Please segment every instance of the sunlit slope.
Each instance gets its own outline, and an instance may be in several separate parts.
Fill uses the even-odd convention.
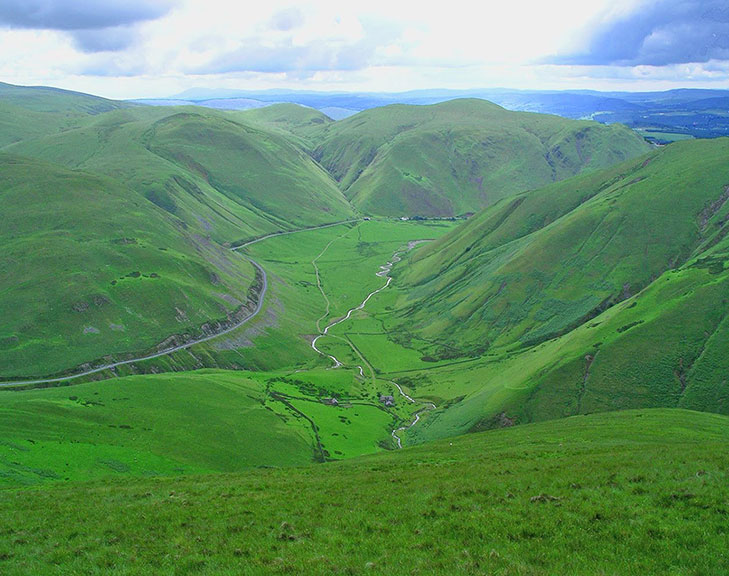
[[[591,122],[572,121],[554,116],[511,112],[484,100],[456,100],[430,106],[395,105],[366,111],[344,120],[325,126],[314,156],[334,177],[351,200],[362,210],[373,214],[401,216],[451,216],[475,211],[512,194],[539,187],[584,171],[605,167],[636,156],[649,150],[649,146],[636,134],[621,125],[605,126]]]
[[[0,541],[0,568],[4,574],[95,572],[101,565],[113,573],[172,574],[183,571],[207,574],[276,573],[318,574],[369,573],[400,575],[414,570],[427,574],[528,574],[536,576],[559,574],[602,575],[723,574],[729,571],[727,527],[729,446],[727,417],[680,410],[647,410],[579,417],[467,436],[399,452],[321,466],[166,479],[128,479],[0,492],[0,521],[9,536]]]
[[[396,408],[391,409],[361,394],[361,384],[347,370],[325,370],[272,372],[226,371],[215,369],[203,369],[139,375],[39,389],[0,389],[0,487],[19,484],[37,484],[62,480],[84,480],[109,476],[170,475],[199,472],[231,472],[259,466],[297,465],[356,457],[396,447],[390,434],[400,421]],[[333,397],[340,399],[336,406],[325,401]]]
[[[688,407],[697,410],[729,414],[728,360],[725,352],[729,336],[727,291],[729,287],[729,273],[713,273],[706,268],[692,267],[665,273],[646,289],[566,334],[533,347],[513,350],[492,350],[479,359],[420,372],[410,372],[396,377],[416,395],[433,399],[442,408],[431,414],[409,432],[408,442],[422,442],[475,430],[594,412],[643,407]]]
[[[0,203],[2,210],[0,276],[0,377],[39,376],[57,372],[103,357],[141,350],[154,346],[173,334],[196,332],[209,320],[223,320],[247,300],[247,293],[255,276],[253,267],[238,254],[234,254],[206,238],[187,230],[182,222],[171,219],[167,213],[140,194],[114,180],[80,171],[72,171],[38,160],[0,154]]]
[[[136,376],[48,389],[12,392],[5,390],[0,395],[0,429],[3,439],[0,449],[0,486],[27,485],[66,480],[78,481],[109,477],[164,476],[205,472],[232,472],[260,466],[300,465],[313,462],[315,454],[309,422],[280,410],[278,414],[266,405],[266,385],[239,372],[196,371],[171,374]]]

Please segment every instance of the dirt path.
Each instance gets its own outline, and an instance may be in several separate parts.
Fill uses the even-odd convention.
[[[260,264],[248,256],[243,255],[256,269],[261,276],[261,287],[259,291],[255,309],[249,315],[230,326],[222,330],[161,351],[121,361],[106,364],[87,370],[70,375],[61,377],[29,380],[0,382],[0,387],[54,383],[63,382],[98,373],[118,367],[165,356],[214,339],[227,334],[237,329],[257,316],[263,307],[265,297],[268,287],[268,281],[266,272]],[[273,237],[282,236],[301,232],[317,230],[354,222],[359,222],[359,220],[347,220],[313,227],[274,233],[252,240],[230,249],[235,252],[249,246]]]

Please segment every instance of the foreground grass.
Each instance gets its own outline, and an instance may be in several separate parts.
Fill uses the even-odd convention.
[[[339,463],[283,470],[258,470],[242,474],[70,485],[0,492],[0,571],[5,574],[350,574],[369,573],[392,574],[725,574],[729,568],[729,488],[727,482],[729,429],[727,417],[676,410],[647,410],[586,416],[472,435],[403,451]]]
[[[312,370],[305,372],[256,372],[209,370],[134,376],[75,385],[23,391],[0,390],[0,487],[141,476],[167,476],[211,472],[238,472],[258,466],[289,466],[354,457],[393,447],[391,431],[411,419],[416,406],[399,400],[395,407],[386,407],[368,392],[367,384],[347,370]],[[335,406],[326,401],[333,397],[340,399]]]
[[[178,475],[182,473],[233,472],[260,465],[298,465],[311,462],[314,456],[309,425],[280,408],[276,414],[266,404],[265,384],[244,374],[214,371],[136,376],[74,386],[16,392],[4,391],[0,405],[0,486],[86,480],[113,477]]]

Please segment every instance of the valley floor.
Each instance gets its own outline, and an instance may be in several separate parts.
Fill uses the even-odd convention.
[[[12,386],[6,387],[0,414],[0,426],[5,440],[0,446],[0,482],[10,485],[132,475],[173,475],[192,472],[241,470],[258,465],[281,465],[344,458],[402,446],[406,432],[436,406],[429,400],[420,400],[372,366],[378,352],[355,341],[352,326],[363,326],[386,345],[388,333],[371,331],[372,318],[392,296],[390,270],[410,248],[451,229],[453,222],[360,221],[314,228],[295,233],[271,235],[239,246],[264,275],[260,298],[245,325],[137,361],[129,360],[60,382],[55,379],[40,382],[57,386],[16,391]],[[202,368],[206,364],[260,369],[228,371]],[[417,350],[401,348],[402,352],[418,359]],[[163,370],[164,374],[133,374]]]

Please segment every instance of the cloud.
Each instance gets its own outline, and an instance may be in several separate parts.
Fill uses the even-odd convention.
[[[77,47],[84,52],[117,51],[123,50],[130,46],[137,37],[135,26],[142,22],[158,19],[168,13],[174,5],[171,0],[3,0],[0,4],[0,26],[17,29],[53,30],[68,33]]]
[[[30,0],[3,0],[0,4],[0,24],[16,28],[65,30],[66,31],[99,29],[129,25],[143,21],[154,20],[164,15],[173,7],[170,0]]]
[[[296,75],[301,74],[306,78],[319,71],[356,71],[383,62],[382,47],[397,41],[403,33],[402,26],[390,23],[357,18],[351,19],[309,14],[305,19],[298,9],[277,12],[265,26],[249,36],[238,40],[235,46],[226,46],[221,50],[214,46],[206,57],[183,66],[186,73],[208,75],[247,72]]]
[[[591,23],[596,29],[590,38],[586,49],[551,58],[547,62],[558,64],[635,66],[639,65],[662,66],[673,64],[696,63],[729,59],[729,7],[724,0],[659,0],[639,5],[630,13],[596,25]]]
[[[278,11],[275,15],[272,16],[270,24],[272,29],[285,32],[292,30],[301,26],[304,22],[304,16],[300,9],[293,7]]]
[[[357,70],[367,66],[375,49],[358,44],[350,45],[340,45],[314,44],[303,46],[297,46],[289,44],[268,47],[255,43],[251,43],[217,57],[213,61],[186,71],[197,74],[216,74],[236,72],[254,72],[277,73],[281,72],[331,70]]]
[[[126,26],[120,26],[111,28],[78,30],[71,33],[74,43],[81,51],[89,53],[108,51],[121,51],[131,46],[138,37],[137,31],[134,27]]]

